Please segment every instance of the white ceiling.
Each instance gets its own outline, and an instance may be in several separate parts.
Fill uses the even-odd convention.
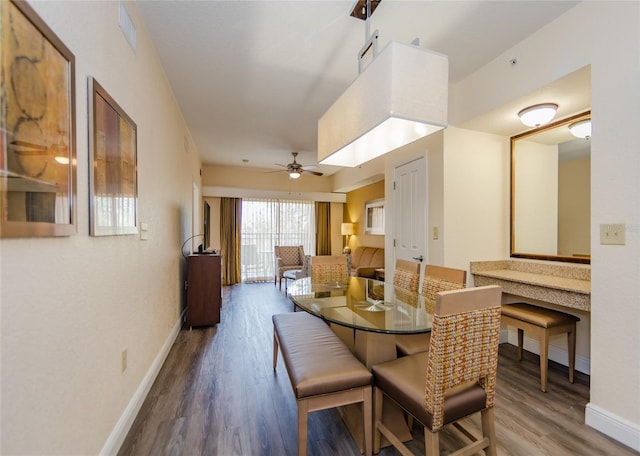
[[[357,54],[365,41],[365,22],[348,16],[356,0],[262,1],[139,1],[135,2],[146,28],[151,37],[204,164],[240,166],[279,169],[273,163],[288,164],[293,150],[299,152],[298,162],[307,166],[316,164],[317,120],[358,74]],[[576,1],[415,1],[383,0],[371,18],[371,31],[378,29],[380,33],[380,50],[390,39],[409,43],[419,37],[421,46],[449,55],[450,81],[459,81],[575,5]],[[467,126],[492,131],[491,124],[501,117],[498,112],[484,119],[476,119]],[[324,173],[334,172],[340,168],[321,166]]]

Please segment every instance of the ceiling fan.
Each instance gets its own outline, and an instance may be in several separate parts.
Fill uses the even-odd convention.
[[[281,172],[285,171],[289,173],[289,178],[296,179],[300,177],[302,173],[306,173],[311,174],[322,177],[323,173],[311,170],[311,168],[318,168],[314,165],[310,166],[303,166],[296,161],[296,158],[299,152],[292,152],[293,158],[293,162],[286,165],[278,164],[276,163],[277,166],[285,167],[287,169],[285,170],[271,171],[274,172]]]

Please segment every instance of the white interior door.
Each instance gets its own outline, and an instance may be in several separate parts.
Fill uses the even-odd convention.
[[[423,263],[427,257],[426,246],[426,220],[427,216],[426,197],[426,159],[422,157],[398,166],[394,170],[394,191],[393,195],[394,219],[394,247],[395,259],[403,259]],[[421,273],[425,268],[421,266]]]

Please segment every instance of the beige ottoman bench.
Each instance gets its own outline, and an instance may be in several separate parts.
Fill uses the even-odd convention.
[[[519,361],[523,359],[523,337],[525,331],[540,341],[540,362],[541,390],[546,393],[547,387],[548,349],[550,336],[567,333],[568,339],[569,382],[574,383],[576,336],[576,322],[580,320],[579,317],[570,314],[525,303],[503,304],[501,312],[501,321],[507,325],[518,329],[518,345]]]
[[[335,334],[324,321],[305,312],[296,312],[273,315],[274,337],[273,368],[276,369],[278,349],[280,349],[298,405],[298,455],[306,455],[307,441],[308,413],[314,411],[355,403],[362,403],[363,426],[365,455],[370,456],[372,447],[372,373],[353,354]]]

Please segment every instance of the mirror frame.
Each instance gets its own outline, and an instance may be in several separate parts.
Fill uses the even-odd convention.
[[[519,134],[511,137],[510,146],[511,171],[510,182],[510,257],[515,258],[522,258],[565,262],[574,263],[591,264],[590,257],[580,257],[542,254],[515,252],[515,222],[514,218],[515,208],[515,146],[516,141],[522,139],[565,125],[581,120],[591,118],[591,111],[587,110],[578,114],[557,121]]]

